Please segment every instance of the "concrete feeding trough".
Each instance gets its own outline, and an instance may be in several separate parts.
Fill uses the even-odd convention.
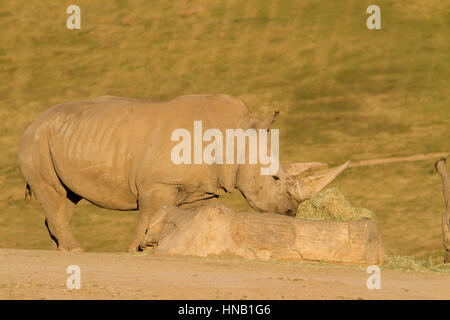
[[[350,222],[338,221],[322,221],[306,220],[277,214],[260,213],[235,212],[220,203],[202,208],[197,211],[183,210],[176,207],[161,207],[150,222],[145,239],[141,243],[142,249],[152,247],[154,252],[163,254],[188,256],[233,255],[253,260],[310,261],[322,261],[339,263],[372,264],[381,264],[386,256],[383,244],[375,223],[368,219]]]

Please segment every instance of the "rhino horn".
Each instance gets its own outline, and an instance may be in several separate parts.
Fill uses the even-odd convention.
[[[288,177],[293,177],[299,175],[304,172],[312,168],[317,167],[327,166],[328,164],[327,163],[319,162],[307,162],[305,163],[293,163],[285,164],[284,167],[286,173]]]
[[[350,163],[350,160],[342,165],[322,171],[315,175],[303,177],[296,178],[294,184],[294,195],[300,202],[305,200],[309,198],[320,191],[326,186],[336,179],[338,175],[342,173],[346,169]]]

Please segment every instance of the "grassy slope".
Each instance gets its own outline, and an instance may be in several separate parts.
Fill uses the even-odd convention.
[[[280,127],[282,161],[325,161],[336,164],[344,161],[450,150],[449,126],[450,34],[450,6],[439,0],[414,0],[398,4],[393,1],[376,1],[382,11],[382,30],[370,31],[365,27],[366,7],[373,2],[364,0],[334,1],[211,1],[76,1],[82,7],[82,31],[70,31],[65,28],[65,9],[72,1],[55,1],[35,2],[2,0],[0,10],[0,247],[29,248],[47,248],[49,244],[39,204],[23,202],[24,182],[17,167],[17,146],[21,133],[40,113],[57,103],[104,95],[115,95],[139,98],[162,99],[193,93],[227,93],[243,99],[256,115],[264,116],[276,109],[281,110]],[[350,169],[335,183],[353,204],[373,209],[388,251],[394,254],[412,254],[422,257],[442,254],[440,220],[443,204],[439,178],[433,171],[433,160]],[[76,235],[87,250],[124,250],[133,232],[137,214],[101,210],[85,203],[79,206],[73,222]],[[236,208],[247,208],[242,201],[230,199]]]

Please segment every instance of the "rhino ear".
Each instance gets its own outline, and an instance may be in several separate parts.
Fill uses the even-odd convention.
[[[266,118],[262,120],[256,122],[252,127],[256,129],[270,129],[270,126],[275,122],[278,117],[279,113],[279,111],[275,111],[273,115]]]

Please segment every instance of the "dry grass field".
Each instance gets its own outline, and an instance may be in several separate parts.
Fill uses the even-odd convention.
[[[277,109],[281,111],[279,122],[282,161],[326,161],[333,165],[349,160],[360,160],[450,151],[450,41],[450,2],[441,0],[375,1],[381,8],[381,30],[367,30],[366,25],[366,7],[374,1],[361,0],[333,1],[308,0],[304,1],[227,0],[175,1],[121,0],[75,1],[81,8],[82,30],[69,30],[65,27],[66,7],[74,1],[33,2],[20,0],[1,0],[0,8],[0,248],[47,249],[51,247],[38,202],[24,202],[25,183],[17,167],[17,147],[22,132],[42,112],[54,104],[105,95],[150,99],[167,99],[185,94],[227,93],[243,100],[256,115],[262,117]],[[434,159],[395,163],[350,168],[334,183],[353,205],[367,207],[375,212],[378,226],[389,254],[441,261],[443,253],[440,217],[444,207],[440,178],[434,171]],[[87,251],[124,251],[133,234],[137,217],[136,212],[116,212],[100,209],[85,202],[78,205],[73,222],[74,233]],[[236,197],[228,197],[224,200],[235,208],[251,210],[244,202]]]

